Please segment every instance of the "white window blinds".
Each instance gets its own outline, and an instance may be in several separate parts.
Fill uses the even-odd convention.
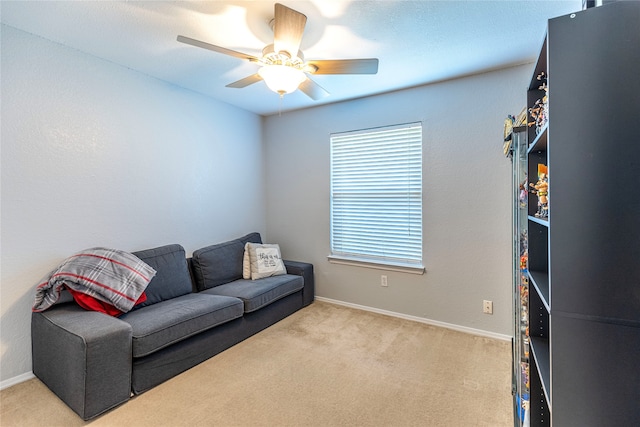
[[[422,126],[420,122],[402,125],[335,134],[331,134],[331,255],[382,263],[416,265],[422,264]]]

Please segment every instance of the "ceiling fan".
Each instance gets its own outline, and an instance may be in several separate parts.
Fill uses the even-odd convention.
[[[276,2],[275,7],[275,18],[271,21],[274,34],[274,43],[265,47],[260,58],[180,35],[177,36],[177,41],[216,52],[247,60],[260,66],[259,72],[227,85],[231,88],[242,88],[263,80],[272,91],[278,93],[281,97],[298,89],[314,100],[322,99],[330,94],[308,76],[315,74],[376,74],[378,69],[378,58],[337,60],[310,60],[305,62],[303,53],[299,49],[307,19],[305,15]]]

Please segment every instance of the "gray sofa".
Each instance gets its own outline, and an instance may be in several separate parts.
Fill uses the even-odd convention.
[[[178,243],[133,253],[158,271],[146,289],[147,300],[122,316],[114,317],[81,308],[64,292],[57,304],[45,311],[32,314],[32,350],[34,374],[84,420],[90,419],[128,400],[132,395],[142,393],[245,339],[313,302],[314,290],[313,265],[300,262],[284,261],[287,274],[253,280],[241,279],[245,242],[262,243],[259,233],[252,233],[241,238],[195,250],[188,260],[182,247]]]

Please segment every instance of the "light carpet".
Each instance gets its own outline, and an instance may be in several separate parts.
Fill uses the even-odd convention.
[[[0,391],[0,426],[11,426],[324,426],[444,426],[451,427],[484,426],[496,427],[513,425],[511,386],[511,343],[327,303],[317,302],[222,353],[89,422],[84,422],[36,378]]]

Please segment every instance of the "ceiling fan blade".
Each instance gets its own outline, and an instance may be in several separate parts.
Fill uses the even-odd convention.
[[[307,66],[311,66],[312,70],[308,71],[314,74],[376,74],[378,70],[378,58],[369,58],[367,59],[332,60],[312,60],[307,62]],[[313,68],[317,68],[314,72]]]
[[[314,100],[318,100],[323,98],[329,95],[327,91],[315,82],[308,77],[300,84],[298,88],[309,97]]]
[[[292,58],[297,56],[302,38],[307,18],[304,14],[300,13],[281,4],[277,3],[275,5],[274,34],[274,49],[276,53],[283,51],[288,52]]]
[[[257,73],[226,85],[226,87],[235,88],[243,88],[252,84],[260,81],[263,80],[261,76]]]
[[[257,57],[239,52],[214,45],[194,39],[180,35],[178,35],[177,40],[179,42],[210,50],[216,52],[235,57],[248,60],[252,62],[256,62],[260,60]]]

